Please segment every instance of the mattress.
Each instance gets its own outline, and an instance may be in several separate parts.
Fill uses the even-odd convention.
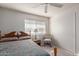
[[[49,56],[49,54],[39,46],[34,42],[31,40],[30,39],[26,40],[14,41],[8,42],[0,43],[0,56]]]

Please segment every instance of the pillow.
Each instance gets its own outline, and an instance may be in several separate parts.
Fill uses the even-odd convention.
[[[23,36],[19,37],[19,39],[31,39],[31,37],[29,36]]]
[[[24,39],[30,39],[31,38],[29,34],[22,31],[21,30],[18,34],[18,36],[19,40]]]
[[[22,31],[20,31],[20,36],[29,36],[29,34]]]

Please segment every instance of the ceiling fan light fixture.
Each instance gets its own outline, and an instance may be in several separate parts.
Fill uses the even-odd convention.
[[[61,3],[49,3],[50,5],[56,7],[60,8],[64,5]]]
[[[45,3],[45,13],[49,12],[47,11],[48,9],[48,3]]]

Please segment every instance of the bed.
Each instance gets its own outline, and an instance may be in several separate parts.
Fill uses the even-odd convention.
[[[21,40],[15,41],[5,42],[1,42],[0,45],[0,56],[50,56],[49,53],[44,50],[30,39],[26,40]]]

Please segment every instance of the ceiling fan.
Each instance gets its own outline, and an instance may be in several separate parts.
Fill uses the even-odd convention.
[[[61,3],[40,3],[40,6],[44,6],[44,12],[47,13],[48,11],[48,7],[51,6],[52,6],[60,8],[64,5]]]

